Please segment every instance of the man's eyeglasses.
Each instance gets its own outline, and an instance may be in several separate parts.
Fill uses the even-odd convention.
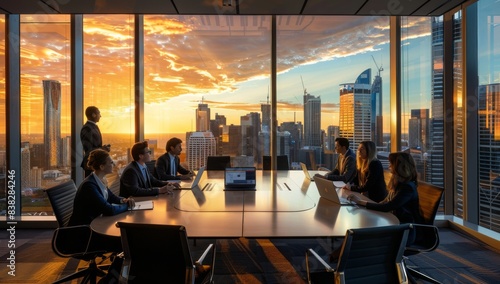
[[[144,154],[151,154],[151,150],[148,150],[143,153]]]

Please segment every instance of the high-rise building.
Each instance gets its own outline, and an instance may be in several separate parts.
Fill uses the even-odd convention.
[[[335,151],[335,139],[339,137],[339,126],[335,126],[331,125],[327,127],[327,131],[325,145],[325,150],[334,151]]]
[[[261,104],[262,122],[262,128],[261,126],[262,132],[270,132],[271,126],[271,106],[268,101],[266,104]]]
[[[260,129],[260,113],[252,112],[248,114],[240,117],[241,125],[241,133],[242,137],[241,144],[242,147],[241,150],[242,155],[249,156],[253,156],[256,158],[260,156],[258,146],[258,140]]]
[[[354,83],[340,84],[340,101],[339,124],[339,132],[340,136],[349,139],[351,144],[351,148],[356,149],[361,141],[370,140],[372,139],[371,123],[372,121],[372,105],[371,76],[371,69],[367,69],[359,75]]]
[[[382,82],[381,71],[384,70],[380,67],[378,70],[377,75],[375,75],[371,89],[372,97],[372,109],[371,113],[372,113],[371,121],[372,141],[378,146],[383,146],[383,127],[382,98],[383,93],[382,90]]]
[[[45,160],[45,169],[57,169],[61,164],[61,133],[60,129],[61,121],[61,86],[60,82],[53,80],[43,80],[44,104],[44,142],[46,159]]]
[[[202,103],[198,104],[198,108],[196,110],[196,131],[199,132],[209,131],[210,129],[210,109],[207,104],[203,103],[203,100]]]
[[[210,130],[203,132],[190,132],[186,133],[186,158],[189,169],[193,170],[197,170],[202,166],[206,166],[207,157],[216,155],[216,143],[215,138]]]
[[[429,143],[429,109],[411,109],[411,116],[409,122],[409,136],[408,141],[410,149],[416,149],[425,152]]]
[[[296,162],[298,162],[298,158],[299,152],[302,146],[302,140],[303,126],[301,122],[282,122],[279,128],[279,131],[283,131],[284,132],[286,131],[290,133],[290,153],[289,160],[291,163]]]
[[[304,139],[303,146],[321,146],[321,100],[320,96],[316,97],[305,92],[303,99],[304,117]]]
[[[30,171],[31,167],[30,156],[29,142],[24,142],[22,143],[21,156],[21,173],[23,177],[23,179],[21,179],[21,189],[23,189],[27,188],[31,186],[30,181]]]
[[[236,125],[230,124],[232,125],[224,125],[219,128],[221,128],[220,132],[221,132],[220,144],[217,145],[220,150],[220,155],[239,156],[241,155],[241,141],[242,137],[241,132],[241,125]]]

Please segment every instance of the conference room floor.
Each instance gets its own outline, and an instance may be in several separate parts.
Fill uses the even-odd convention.
[[[193,255],[198,256],[208,242],[215,242],[217,250],[215,273],[215,283],[305,283],[305,276],[304,253],[307,248],[315,248],[326,260],[331,248],[331,238],[288,238],[266,239],[236,238],[234,239],[198,239],[195,247],[192,241]],[[437,250],[429,253],[412,256],[409,263],[420,267],[423,272],[435,278],[443,283],[500,283],[500,252],[496,251],[449,228],[440,228],[441,243]],[[0,230],[0,283],[10,284],[17,283],[49,283],[76,270],[78,266],[85,266],[85,262],[58,257],[53,253],[50,245],[53,229],[17,229],[16,234],[16,267],[15,276],[8,275],[7,260],[8,249],[5,241],[8,236],[6,230]],[[341,244],[339,239],[334,245]]]

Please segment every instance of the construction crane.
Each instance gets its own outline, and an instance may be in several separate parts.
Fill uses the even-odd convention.
[[[300,76],[301,78],[301,80],[304,92],[304,96],[308,94],[307,93],[305,86],[303,82],[302,76]]]
[[[385,71],[384,70],[382,66],[380,66],[380,69],[376,62],[373,56],[374,55],[371,55],[374,62],[377,68],[378,72],[377,76],[378,75],[380,78],[381,71]]]

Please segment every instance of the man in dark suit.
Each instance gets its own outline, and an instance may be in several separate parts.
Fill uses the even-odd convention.
[[[346,183],[346,184],[351,182],[355,179],[357,170],[356,169],[356,158],[355,154],[349,147],[349,140],[346,138],[339,137],[335,139],[335,150],[339,155],[338,159],[337,164],[334,170],[324,175],[318,174],[314,175],[322,178],[326,178],[333,181],[342,181]]]
[[[94,106],[90,106],[85,109],[85,114],[87,118],[87,122],[83,126],[80,133],[80,137],[83,147],[83,159],[81,165],[85,172],[85,178],[93,172],[87,165],[89,155],[92,150],[101,148],[109,152],[110,150],[110,145],[102,145],[102,138],[101,133],[97,124],[100,120],[101,116],[100,112],[98,108]]]
[[[151,196],[165,193],[170,194],[175,189],[179,188],[179,183],[172,183],[165,181],[159,180],[150,174],[145,163],[151,161],[151,151],[148,147],[148,141],[144,141],[142,142],[138,142],[133,145],[131,150],[131,154],[134,160],[126,166],[120,178],[120,196],[126,197],[135,196]]]
[[[155,169],[155,177],[161,180],[187,180],[192,178],[194,174],[192,171],[186,169],[180,164],[180,160],[179,156],[182,150],[182,140],[178,138],[174,137],[174,138],[169,139],[166,145],[166,153],[161,156],[156,160]],[[179,173],[180,175],[176,174]]]

